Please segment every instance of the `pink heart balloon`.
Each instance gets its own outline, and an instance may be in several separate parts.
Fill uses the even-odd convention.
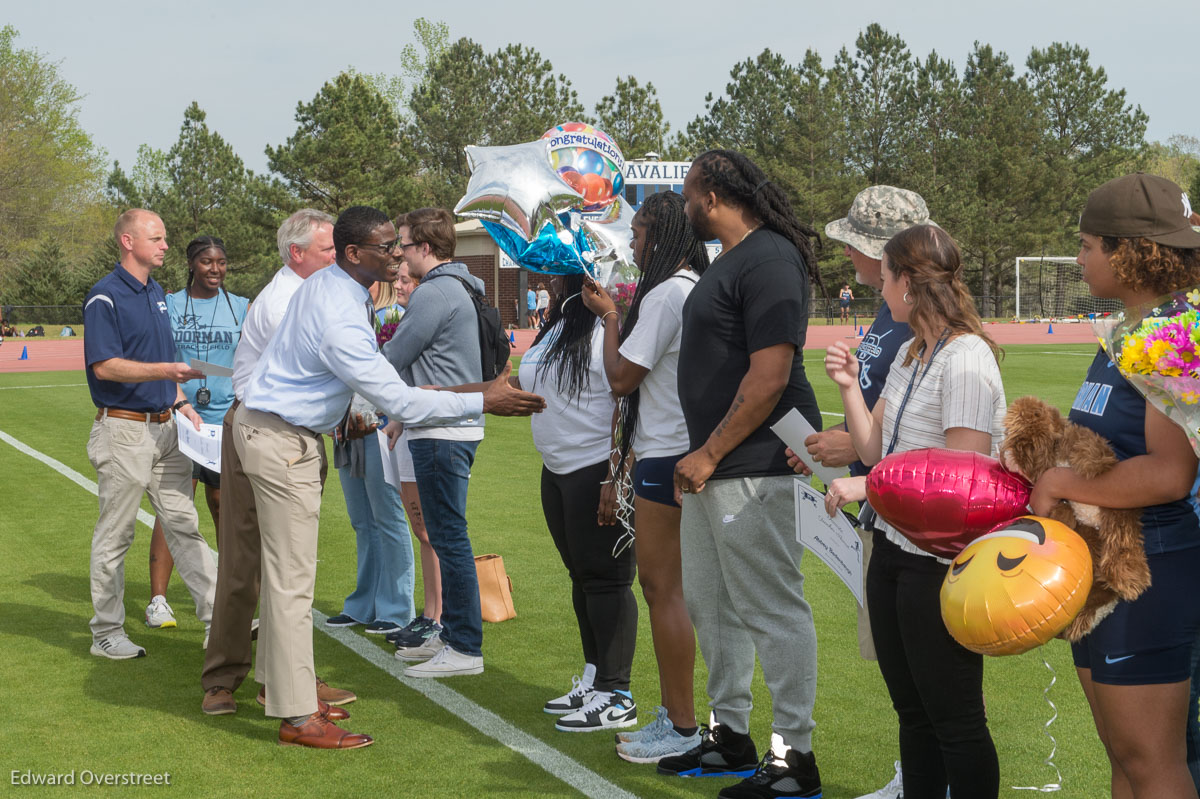
[[[924,551],[945,558],[952,558],[974,539],[1002,523],[1026,513],[1031,487],[1024,478],[1004,468],[998,460],[973,452],[931,448],[897,453],[887,456],[872,468],[867,481],[867,498],[876,513]]]

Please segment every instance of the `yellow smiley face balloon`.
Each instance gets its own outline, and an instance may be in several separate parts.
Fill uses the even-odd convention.
[[[1084,605],[1092,583],[1092,561],[1085,542],[1067,526],[1044,517],[1023,516],[972,542],[953,559],[940,592],[942,618],[949,632],[963,647],[981,654],[996,655],[1019,654],[1043,644],[1064,629]]]

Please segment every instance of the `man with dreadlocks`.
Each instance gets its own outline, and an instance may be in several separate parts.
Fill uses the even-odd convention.
[[[613,393],[622,398],[620,423],[621,463],[631,450],[637,462],[632,475],[638,575],[649,610],[663,705],[651,723],[635,732],[617,734],[617,755],[630,762],[649,763],[686,752],[701,743],[695,716],[693,684],[695,640],[683,593],[680,553],[680,505],[674,500],[673,467],[691,449],[678,393],[678,368],[684,302],[709,263],[706,249],[690,229],[681,195],[668,191],[650,195],[632,220],[632,251],[641,276],[627,317],[622,325],[612,298],[592,283],[583,294],[584,304],[603,320],[603,366]]]
[[[816,429],[821,423],[815,395],[804,373],[803,352],[809,307],[810,279],[820,284],[813,248],[816,232],[798,222],[783,191],[742,153],[713,149],[694,160],[682,188],[688,217],[699,239],[720,239],[723,250],[694,288],[684,307],[678,385],[692,451],[675,466],[676,499],[682,499],[681,544],[685,599],[709,673],[707,685],[712,715],[699,745],[685,754],[660,760],[659,772],[683,775],[742,776],[746,779],[719,792],[722,799],[766,799],[770,797],[820,797],[822,790],[811,740],[816,683],[816,639],[811,610],[802,593],[801,550],[794,533],[793,488],[784,445],[768,428],[795,406]],[[771,745],[761,761],[749,732],[752,678],[756,652],[772,699],[774,719]]]

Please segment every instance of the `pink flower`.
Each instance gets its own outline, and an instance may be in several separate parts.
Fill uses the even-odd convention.
[[[380,326],[376,333],[377,342],[380,347],[384,344],[392,339],[398,326],[396,323],[385,323]]]

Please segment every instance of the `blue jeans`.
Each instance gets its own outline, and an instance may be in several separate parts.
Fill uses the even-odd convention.
[[[363,440],[365,452],[365,478],[351,477],[349,466],[338,469],[349,517],[356,534],[357,562],[357,581],[355,590],[346,598],[342,612],[359,622],[389,621],[401,625],[407,624],[414,617],[414,555],[408,526],[399,492],[385,481],[378,441],[376,434],[368,434]]]
[[[477,574],[465,516],[470,471],[479,442],[421,438],[408,440],[429,540],[439,560],[442,583],[442,639],[457,652],[473,656],[482,656],[482,623]]]

